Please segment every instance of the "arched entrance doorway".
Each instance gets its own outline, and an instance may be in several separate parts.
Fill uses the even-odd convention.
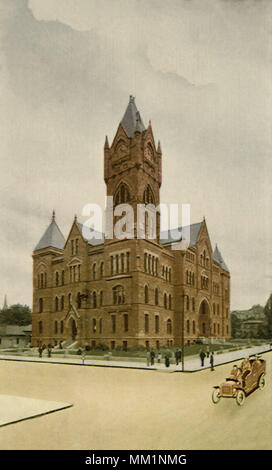
[[[72,317],[70,321],[71,330],[70,330],[71,332],[72,340],[75,340],[77,335],[77,327],[76,322]]]
[[[208,337],[212,336],[211,335],[210,326],[210,308],[208,303],[206,299],[204,299],[201,303],[199,309],[199,336]]]

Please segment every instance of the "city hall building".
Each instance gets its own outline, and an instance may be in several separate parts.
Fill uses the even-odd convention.
[[[205,219],[190,226],[190,244],[186,250],[172,249],[173,243],[170,232],[162,233],[160,229],[160,214],[156,212],[155,237],[121,239],[114,237],[110,238],[90,239],[84,236],[83,226],[74,218],[68,237],[65,239],[58,226],[53,213],[51,222],[33,252],[33,307],[32,344],[62,344],[93,348],[105,345],[111,349],[120,348],[124,349],[142,346],[148,348],[180,346],[184,333],[185,344],[191,344],[199,338],[230,338],[230,273],[217,246],[213,251]],[[153,204],[157,207],[160,203],[160,189],[162,181],[161,161],[162,155],[160,144],[155,145],[151,123],[145,128],[132,96],[111,145],[106,137],[104,149],[104,177],[107,195],[113,197],[113,208],[127,202],[134,210],[136,228],[138,204]]]

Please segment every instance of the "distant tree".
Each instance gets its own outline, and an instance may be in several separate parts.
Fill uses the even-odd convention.
[[[272,336],[272,294],[271,294],[267,301],[265,306],[264,308],[265,320],[265,324],[263,330],[264,337],[269,338],[271,338]]]
[[[232,338],[237,338],[241,336],[241,321],[233,312],[231,315],[231,332]]]
[[[32,316],[30,307],[26,305],[16,304],[15,304],[1,310],[0,311],[0,324],[18,325],[23,326],[31,323],[32,321]]]

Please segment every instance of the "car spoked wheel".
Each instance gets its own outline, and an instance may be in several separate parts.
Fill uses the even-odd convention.
[[[237,405],[242,406],[245,400],[245,395],[244,391],[240,390],[239,390],[236,397],[236,401]]]
[[[266,375],[262,374],[259,379],[258,384],[259,389],[262,390],[264,388],[265,384],[265,376]]]
[[[215,404],[219,403],[220,399],[221,399],[219,389],[215,389],[212,394],[212,400],[214,404]]]

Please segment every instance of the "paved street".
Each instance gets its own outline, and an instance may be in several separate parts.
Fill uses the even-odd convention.
[[[145,370],[96,367],[71,366],[36,362],[8,361],[0,360],[1,373],[0,394],[30,397],[36,399],[72,403],[72,407],[58,412],[13,424],[0,428],[0,449],[210,449],[271,449],[272,414],[271,369],[272,355],[269,351],[264,357],[267,362],[267,385],[263,391],[258,390],[248,397],[242,407],[238,407],[234,400],[226,399],[214,406],[211,401],[212,386],[220,383],[229,374],[230,364],[222,365],[212,372],[208,369],[198,372],[187,374],[176,373],[166,374],[161,371],[149,372]]]

